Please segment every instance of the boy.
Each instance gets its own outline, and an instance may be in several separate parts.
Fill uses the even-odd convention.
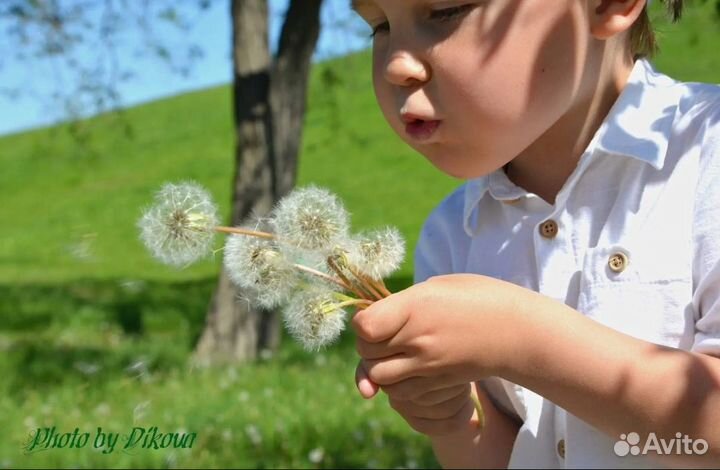
[[[352,5],[373,29],[373,73],[376,96],[387,121],[403,139],[445,173],[469,181],[450,196],[427,218],[415,255],[417,284],[358,313],[353,320],[361,360],[355,381],[366,399],[383,389],[393,407],[416,430],[430,437],[436,456],[444,467],[649,467],[678,465],[717,466],[720,461],[720,330],[720,89],[711,85],[679,83],[654,71],[644,58],[654,47],[644,0],[356,0]],[[485,426],[480,431],[470,391],[475,388],[485,411]],[[673,13],[679,17],[681,0],[667,0]]]

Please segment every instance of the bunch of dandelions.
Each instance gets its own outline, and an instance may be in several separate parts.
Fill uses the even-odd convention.
[[[224,227],[218,225],[218,211],[207,191],[193,183],[167,184],[157,193],[155,204],[145,211],[139,222],[141,238],[152,254],[162,262],[175,266],[186,266],[212,253],[214,235],[219,232],[228,235],[224,249],[224,264],[231,280],[243,290],[251,293],[258,306],[265,308],[282,308],[284,322],[289,333],[309,350],[318,350],[335,341],[346,326],[347,308],[365,308],[375,301],[391,295],[382,280],[398,268],[405,254],[404,240],[398,231],[390,227],[355,235],[349,233],[349,215],[338,198],[325,190],[313,187],[297,189],[281,200],[267,219],[246,227]],[[480,428],[484,427],[484,414],[478,398],[474,393],[472,397],[478,414]]]
[[[350,233],[349,215],[340,200],[329,191],[312,186],[297,189],[281,200],[267,218],[242,227],[219,227],[217,210],[208,193],[194,183],[166,184],[157,194],[155,204],[145,211],[139,222],[141,238],[152,254],[160,261],[173,266],[186,266],[211,254],[215,233],[227,234],[224,250],[224,266],[232,282],[242,289],[258,306],[266,309],[281,308],[285,325],[289,333],[308,350],[318,350],[334,342],[345,328],[348,308],[365,308],[374,302],[391,294],[382,280],[400,267],[405,253],[404,239],[397,229],[389,227],[356,235]]]

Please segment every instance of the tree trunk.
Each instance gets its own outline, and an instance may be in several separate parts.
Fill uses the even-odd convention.
[[[294,186],[296,182],[298,154],[300,150],[312,56],[320,33],[320,12],[323,0],[293,0],[290,4],[280,39],[277,58],[273,65],[273,79],[271,83],[271,94],[275,136],[276,184],[279,197],[284,197]]]
[[[274,180],[276,201],[281,199],[295,186],[298,156],[300,150],[312,56],[319,36],[321,0],[292,0],[289,7],[280,37],[277,56],[273,65],[270,95],[273,119],[274,151]],[[279,311],[271,311],[264,315],[259,338],[261,349],[276,350],[279,345],[281,326]]]
[[[292,0],[287,13],[275,62],[271,58],[268,41],[268,10],[266,0],[233,0],[231,8],[233,23],[234,109],[236,136],[236,163],[234,180],[231,223],[236,226],[252,215],[265,215],[271,210],[275,202],[291,190],[295,182],[311,60],[320,29],[320,7],[323,0]],[[248,302],[238,301],[242,297],[223,269],[208,310],[205,329],[197,346],[195,358],[203,363],[253,360],[261,349],[276,349],[279,343],[280,324],[278,312],[262,312],[251,307]]]

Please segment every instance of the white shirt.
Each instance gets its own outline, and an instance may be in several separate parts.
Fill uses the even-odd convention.
[[[509,281],[561,301],[594,320],[645,341],[686,350],[720,354],[720,86],[677,82],[655,71],[646,60],[638,60],[626,86],[552,205],[510,182],[502,169],[464,184],[436,207],[425,223],[415,253],[415,282],[446,273],[477,273]],[[511,455],[510,468],[637,468],[658,466],[648,456],[617,456],[613,449],[620,436],[607,436],[534,392],[501,379],[491,378],[482,382],[494,402],[523,421]]]

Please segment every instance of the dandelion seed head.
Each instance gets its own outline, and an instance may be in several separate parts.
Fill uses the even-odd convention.
[[[195,183],[185,182],[177,184],[166,183],[155,196],[155,203],[144,212],[138,223],[141,239],[152,255],[160,261],[171,266],[182,267],[209,255],[214,238],[214,229],[219,223],[218,209],[205,189]]]
[[[237,286],[253,291],[255,301],[264,308],[273,308],[285,302],[299,280],[297,272],[279,250],[277,244],[272,240],[263,239],[245,235],[233,234],[226,238],[224,257],[224,264],[230,278]]]
[[[309,351],[317,351],[337,340],[345,325],[346,311],[338,306],[338,301],[333,297],[337,294],[330,289],[317,285],[313,285],[304,290],[297,291],[288,304],[284,312],[283,318],[288,332]]]
[[[362,273],[376,280],[380,280],[388,276],[398,269],[405,256],[405,244],[404,239],[400,232],[394,227],[387,227],[363,234],[355,238],[347,256],[350,263],[357,267]]]
[[[295,190],[279,202],[273,213],[272,223],[276,233],[283,242],[300,249],[307,250],[326,250],[333,247],[338,241],[347,237],[349,226],[349,216],[340,200],[330,192],[313,186]]]

